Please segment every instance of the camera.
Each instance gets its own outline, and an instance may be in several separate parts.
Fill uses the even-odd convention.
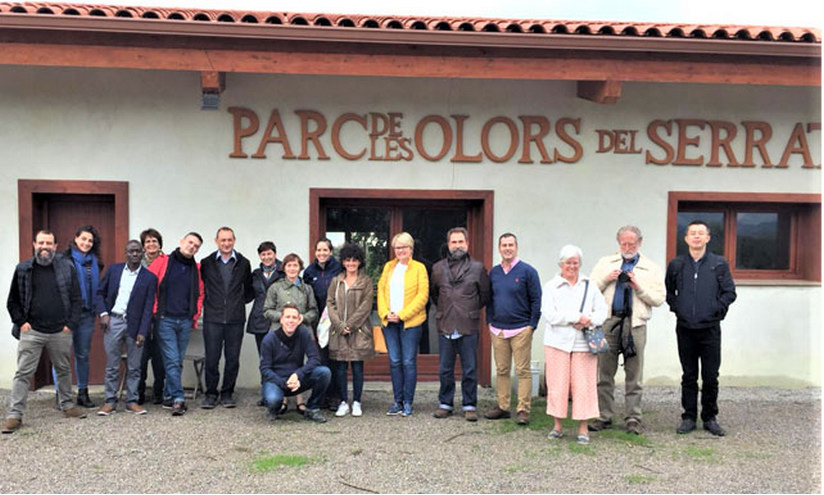
[[[622,283],[626,283],[630,281],[630,277],[628,272],[627,271],[623,271],[618,275],[618,280]]]

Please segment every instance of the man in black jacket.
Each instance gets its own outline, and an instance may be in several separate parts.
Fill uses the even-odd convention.
[[[701,417],[704,429],[717,436],[724,436],[725,431],[717,422],[718,373],[721,357],[721,333],[720,322],[726,315],[729,306],[736,298],[735,286],[727,262],[723,257],[706,251],[711,238],[709,226],[701,221],[693,221],[687,226],[685,241],[689,247],[689,254],[676,257],[668,265],[666,277],[667,303],[677,317],[676,329],[679,354],[682,367],[682,422],[676,431],[680,434],[688,433],[696,429],[699,361],[701,370],[702,385],[701,402],[702,406]]]
[[[204,299],[203,303],[206,395],[201,404],[202,409],[212,409],[218,404],[218,385],[220,380],[219,363],[222,351],[225,359],[223,382],[220,392],[220,402],[224,407],[231,408],[236,406],[233,394],[239,368],[239,359],[243,337],[243,329],[246,319],[245,304],[255,299],[252,285],[250,261],[234,250],[235,238],[233,230],[228,227],[221,227],[217,232],[215,241],[219,249],[201,260],[201,275],[204,286]]]
[[[14,377],[7,416],[2,426],[2,433],[12,433],[21,427],[31,378],[37,369],[43,348],[47,349],[56,373],[58,382],[57,393],[60,407],[66,417],[85,418],[85,410],[73,405],[71,386],[71,365],[72,331],[76,330],[81,318],[82,299],[78,278],[72,261],[56,253],[57,244],[53,233],[42,230],[35,235],[33,245],[36,256],[17,265],[13,277],[7,303],[7,307],[13,323],[13,335],[19,339],[17,369]]]
[[[448,255],[433,266],[430,287],[431,301],[438,307],[436,313],[439,347],[439,375],[440,381],[439,406],[433,416],[440,419],[452,415],[455,390],[455,376],[454,372],[456,356],[460,355],[462,374],[461,386],[462,396],[462,408],[466,421],[477,422],[477,392],[476,361],[480,324],[480,310],[489,303],[491,295],[489,278],[486,269],[482,263],[471,258],[468,252],[469,246],[467,229],[460,227],[450,229],[447,235]]]

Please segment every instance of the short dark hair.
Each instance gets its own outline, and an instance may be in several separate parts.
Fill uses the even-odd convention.
[[[318,244],[322,243],[322,242],[327,244],[329,250],[332,252],[334,251],[334,247],[332,241],[326,237],[323,237],[318,239],[315,245],[317,246]]]
[[[304,263],[303,261],[297,254],[293,253],[288,253],[283,259],[283,266],[285,267],[288,263],[293,262],[293,261],[298,263],[300,267],[301,271],[304,267]]]
[[[357,244],[350,243],[346,243],[341,249],[339,255],[340,260],[344,261],[348,259],[353,259],[358,261],[361,267],[365,264],[365,257],[363,249]]]
[[[46,229],[41,229],[37,231],[36,231],[33,237],[33,242],[36,242],[37,238],[40,234],[49,235],[53,237],[55,243],[57,243],[57,239],[55,234],[51,231]]]
[[[143,243],[136,239],[130,239],[126,244],[126,248],[127,250],[129,245],[134,243],[137,244],[143,249]]]
[[[498,241],[498,245],[500,245],[502,240],[509,237],[513,238],[517,247],[518,243],[517,237],[514,233],[508,232],[507,232],[500,235]]]
[[[260,254],[265,251],[270,250],[274,252],[275,253],[277,253],[276,245],[273,242],[269,241],[264,241],[262,242],[261,242],[257,249],[258,254]]]
[[[161,234],[156,229],[152,228],[148,228],[140,233],[140,239],[141,245],[145,245],[146,239],[148,237],[152,237],[157,239],[160,248],[162,249],[163,245],[163,239]]]
[[[94,226],[90,225],[83,225],[76,230],[74,237],[78,237],[81,233],[86,232],[90,233],[93,238],[93,244],[90,252],[97,258],[98,263],[101,259],[100,251],[101,239],[100,235],[98,231]]]
[[[697,225],[701,225],[705,227],[708,235],[711,235],[711,230],[708,224],[705,222],[701,220],[693,220],[686,226],[685,233],[688,231],[691,226]]]
[[[452,227],[448,232],[446,238],[447,242],[448,242],[453,234],[458,233],[462,234],[467,242],[469,241],[469,237],[467,228],[462,227]]]
[[[281,308],[281,315],[283,314],[284,310],[289,309],[293,309],[298,312],[299,315],[302,314],[299,307],[293,302],[289,301],[291,302],[286,302]]]
[[[217,238],[218,237],[220,232],[223,231],[228,231],[232,233],[233,238],[235,238],[236,237],[234,232],[233,229],[227,226],[224,226],[217,229],[215,238]]]
[[[192,231],[184,235],[184,238],[189,236],[193,236],[197,238],[201,244],[202,246],[203,240],[200,234],[196,232]]]

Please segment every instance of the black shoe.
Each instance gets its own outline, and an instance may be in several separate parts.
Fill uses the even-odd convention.
[[[138,405],[142,405],[144,404],[146,400],[145,396],[145,392],[140,392],[138,396],[138,400],[137,403]]]
[[[259,399],[256,405],[259,407],[264,407],[266,406],[266,402],[262,399]]]
[[[721,436],[725,436],[725,430],[719,425],[715,419],[711,419],[703,422],[703,429],[709,432],[713,435],[721,437]]]
[[[689,419],[683,419],[681,423],[677,429],[676,428],[676,433],[681,434],[686,434],[691,432],[696,429],[696,424],[695,420]]]
[[[97,407],[90,399],[88,393],[88,388],[82,388],[78,390],[77,401],[77,405],[81,407],[92,408]]]
[[[229,395],[223,396],[220,401],[221,405],[226,408],[234,408],[238,405],[237,404],[235,400],[231,394]]]
[[[279,416],[278,412],[272,409],[268,409],[266,417],[268,421],[273,421],[277,420]]]
[[[164,404],[164,400],[162,396],[163,395],[157,395],[153,397],[153,401],[152,401],[154,405],[160,405]]]
[[[174,402],[174,406],[173,404],[171,414],[173,416],[181,416],[185,414],[187,410],[187,406],[186,406],[185,402]]]
[[[588,430],[591,431],[596,432],[611,428],[612,428],[612,421],[610,420],[603,421],[603,420],[598,419],[588,424]]]
[[[208,395],[202,400],[200,408],[205,409],[213,409],[216,407],[217,403],[217,397],[213,395]]]
[[[319,409],[315,410],[308,410],[308,408],[304,414],[304,418],[312,421],[318,423],[325,423],[327,420]]]
[[[161,400],[162,408],[167,409],[172,409],[174,405],[174,403],[173,399],[169,398],[170,399],[165,399]]]

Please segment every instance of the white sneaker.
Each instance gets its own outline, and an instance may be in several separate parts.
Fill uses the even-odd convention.
[[[351,411],[352,416],[357,417],[363,416],[362,415],[361,403],[357,401],[353,401],[352,406],[352,413]]]
[[[335,414],[336,417],[342,417],[349,413],[350,409],[348,404],[344,401],[342,401],[338,407],[338,408]]]

